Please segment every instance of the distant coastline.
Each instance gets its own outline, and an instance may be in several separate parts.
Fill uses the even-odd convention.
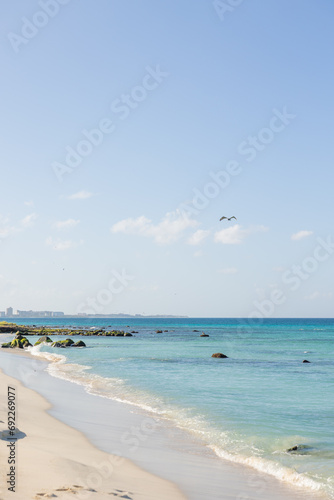
[[[66,314],[62,311],[40,310],[22,310],[11,307],[7,307],[4,311],[0,311],[0,322],[2,317],[4,320],[9,319],[29,319],[52,318],[71,318],[76,319],[81,318],[85,319],[122,318],[186,318],[189,316],[163,315],[147,315],[137,314],[133,315],[125,313],[115,313],[111,314],[93,313],[92,314],[84,312],[75,314]]]
[[[78,318],[82,319],[107,318],[150,318],[189,318],[189,316],[183,315],[146,315],[138,314],[132,315],[130,314],[121,313],[117,314],[76,314],[78,315],[72,314],[67,315],[65,314],[54,316],[56,315],[23,315],[1,316],[0,319],[4,320],[9,319],[13,320],[18,319],[28,319],[55,318],[65,318],[69,319],[73,318],[78,319]]]

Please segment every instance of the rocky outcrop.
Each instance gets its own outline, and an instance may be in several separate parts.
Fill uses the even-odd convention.
[[[5,334],[10,333],[17,333],[18,331],[21,333],[27,334],[29,328],[23,325],[18,325],[14,323],[10,323],[5,321],[1,321],[0,324],[0,334],[3,333]]]
[[[126,331],[120,330],[105,330],[105,328],[98,328],[94,327],[88,328],[82,328],[68,327],[69,328],[29,325],[18,325],[14,323],[9,323],[4,321],[0,323],[0,333],[8,334],[9,333],[23,334],[25,337],[29,335],[42,336],[62,335],[71,336],[125,336]],[[139,333],[134,331],[131,333]],[[108,328],[112,326],[109,324]],[[162,331],[158,332],[162,334]]]
[[[204,333],[204,332],[199,336],[202,337],[209,337],[209,335]]]
[[[303,363],[310,363],[310,361],[309,361],[305,359],[304,361],[303,359]]]
[[[42,336],[39,340],[35,342],[34,346],[36,346],[42,343],[50,343],[54,342],[50,338],[46,336]]]
[[[18,348],[22,349],[33,345],[28,341],[28,339],[19,334],[10,342],[8,343],[2,344],[1,348]]]
[[[86,344],[82,341],[81,340],[76,342],[76,343],[71,339],[66,339],[64,340],[53,342],[51,346],[54,347],[60,348],[75,347],[86,347]]]
[[[72,347],[86,347],[86,344],[82,341],[81,340],[77,342],[72,344]]]
[[[53,342],[51,346],[53,347],[62,348],[66,348],[66,346],[60,342]]]
[[[210,357],[217,358],[227,358],[229,357],[224,354],[220,353],[215,353]]]
[[[289,454],[290,453],[298,452],[298,454],[306,454],[311,453],[314,449],[314,448],[308,445],[298,444],[300,445],[296,445],[286,450]]]
[[[67,339],[63,340],[51,343],[52,347],[69,347],[73,345],[74,343],[75,342],[71,339]]]

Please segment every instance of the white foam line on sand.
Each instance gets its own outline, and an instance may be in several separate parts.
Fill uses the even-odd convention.
[[[165,499],[185,500],[185,498],[175,485],[143,470],[127,459],[106,453],[95,448],[82,433],[64,424],[47,413],[51,405],[36,392],[23,386],[20,382],[0,372],[1,386],[1,427],[2,433],[0,443],[0,497],[4,500],[11,499],[22,500],[50,498],[88,500],[107,500],[119,498],[137,500],[150,500]],[[20,432],[6,440],[4,431],[7,427],[7,387],[15,388],[17,407],[17,426]],[[7,463],[10,455],[15,461],[14,466]],[[10,478],[12,472],[12,483],[7,482]],[[9,490],[12,486],[16,492]]]
[[[5,477],[8,467],[4,441],[0,441],[0,500],[42,498],[38,493],[53,495],[62,500],[71,498],[101,500],[118,497],[139,500],[176,500],[186,498],[170,480],[180,486],[189,500],[269,500],[319,500],[322,495],[293,487],[251,468],[220,459],[211,451],[179,429],[160,425],[151,434],[146,414],[135,412],[127,405],[88,394],[83,387],[51,376],[45,370],[46,362],[37,359],[22,351],[0,352],[0,365],[6,373],[19,379],[35,391],[28,389],[17,382],[12,382],[18,387],[19,429],[27,435],[18,442],[18,488],[25,488],[13,496],[12,492],[6,492]],[[6,422],[6,401],[8,378],[1,374],[0,420]],[[144,424],[146,433],[139,446],[135,447],[132,430]],[[51,410],[49,400],[54,406]],[[130,461],[119,457],[128,457]],[[91,442],[102,450],[95,448]],[[83,487],[75,489],[74,485]]]

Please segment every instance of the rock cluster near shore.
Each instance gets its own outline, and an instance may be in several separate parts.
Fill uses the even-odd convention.
[[[34,347],[43,343],[51,344],[52,347],[59,347],[63,348],[70,347],[86,347],[86,344],[81,340],[75,343],[72,339],[67,339],[53,342],[49,337],[45,336],[39,339],[39,340],[35,342]],[[11,342],[2,344],[1,348],[23,348],[28,347],[33,345],[28,341],[26,337],[24,337],[18,332],[16,336]]]
[[[33,335],[39,336],[58,335],[65,335],[72,336],[76,335],[87,336],[124,336],[128,337],[133,336],[132,333],[127,332],[118,330],[107,331],[103,329],[89,330],[82,329],[66,328],[39,327],[35,326],[23,325],[18,325],[14,323],[10,323],[2,322],[0,325],[0,334],[19,333],[26,336]]]
[[[49,343],[53,347],[61,348],[70,347],[87,347],[82,340],[75,342],[71,339],[53,341],[48,335],[82,336],[131,337],[139,331],[126,332],[122,330],[112,330],[89,328],[84,329],[74,328],[66,328],[38,327],[35,325],[18,325],[14,323],[9,323],[5,321],[0,321],[0,334],[5,334],[16,333],[16,337],[11,342],[3,343],[0,347],[5,348],[18,348],[22,349],[33,345],[27,340],[27,336],[32,335],[41,337],[34,345],[38,345],[42,343]],[[227,355],[218,352],[211,355],[212,358],[228,358]],[[157,329],[154,333],[161,334],[169,331],[168,330]],[[199,337],[211,337],[203,331]],[[311,361],[304,359],[301,363],[311,363]],[[194,328],[193,333],[200,333]],[[109,329],[112,325],[108,325]]]
[[[54,347],[66,348],[67,347],[86,347],[86,344],[82,341],[81,340],[75,343],[72,339],[67,339],[60,341],[52,342],[51,346]],[[35,345],[37,344],[36,342]]]
[[[10,342],[2,344],[1,348],[20,348],[22,349],[33,345],[28,341],[29,340],[25,337],[23,337],[18,331],[18,333],[14,339]]]
[[[26,337],[32,335],[41,337],[34,345],[45,343],[51,344],[52,347],[87,347],[83,341],[74,342],[72,339],[67,339],[54,342],[48,335],[85,336],[99,336],[132,337],[132,333],[117,330],[107,331],[103,329],[89,330],[65,328],[38,327],[36,326],[19,325],[12,323],[0,322],[0,334],[5,334],[16,333],[15,337],[12,341],[1,345],[2,348],[25,348],[32,345]]]

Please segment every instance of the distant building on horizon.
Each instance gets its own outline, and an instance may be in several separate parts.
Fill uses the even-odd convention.
[[[65,316],[64,312],[52,312],[52,317],[61,317]]]
[[[55,312],[51,311],[38,311],[28,310],[30,311],[24,310],[17,310],[17,312],[14,317],[27,318],[37,318],[58,317],[63,317],[64,313],[60,311]],[[6,311],[6,316],[8,316],[7,311],[13,308],[8,308]],[[14,316],[13,312],[10,316]]]
[[[13,309],[12,307],[8,307],[6,310],[6,316],[8,317],[12,317],[13,315]]]

